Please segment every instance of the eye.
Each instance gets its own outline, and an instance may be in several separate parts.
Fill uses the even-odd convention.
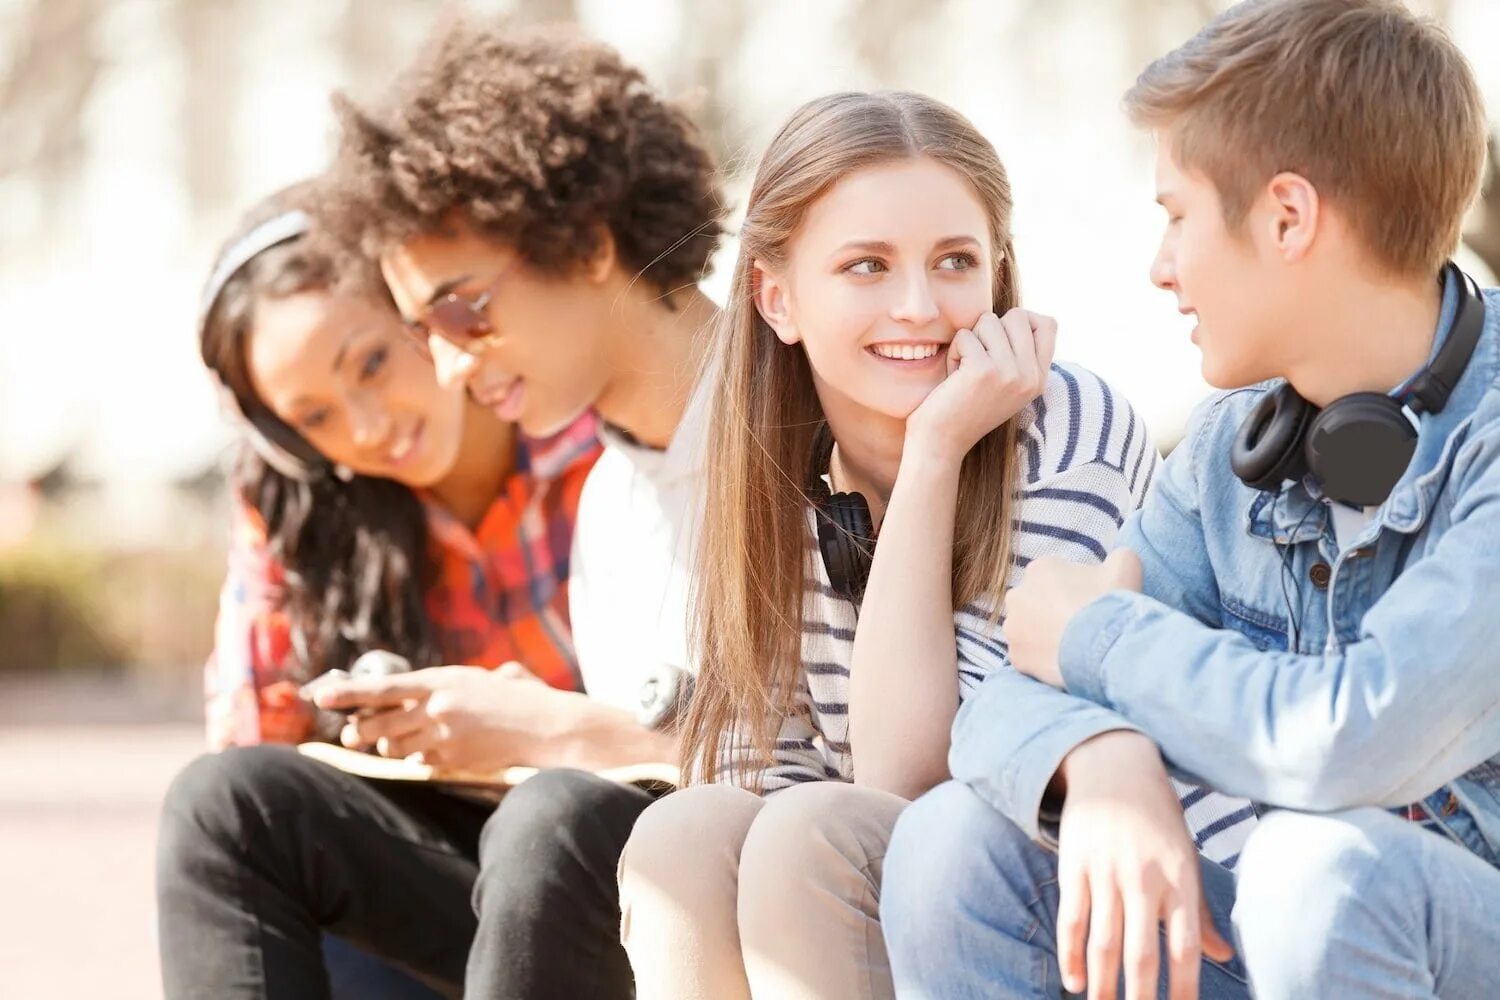
[[[873,258],[865,258],[853,262],[845,266],[842,270],[846,273],[865,275],[880,273],[886,270],[885,264],[880,260]]]
[[[938,262],[939,269],[943,269],[959,271],[971,269],[978,266],[978,259],[974,254],[967,252],[955,252],[944,256]]]
[[[367,355],[360,368],[359,374],[361,381],[366,381],[378,374],[385,364],[388,358],[388,350],[384,345],[373,350]]]
[[[321,408],[309,412],[301,416],[297,421],[298,427],[304,430],[313,431],[326,424],[330,414],[328,408]]]

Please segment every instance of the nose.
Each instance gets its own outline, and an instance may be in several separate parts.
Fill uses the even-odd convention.
[[[1169,291],[1174,291],[1177,283],[1174,260],[1168,244],[1164,239],[1153,261],[1150,270],[1150,281],[1159,288]]]
[[[939,312],[930,287],[928,276],[925,270],[919,270],[904,283],[901,296],[891,313],[893,319],[904,324],[919,325],[929,323],[938,318]]]
[[[437,334],[429,334],[428,344],[439,383],[445,388],[461,387],[473,373],[476,367],[477,359]]]
[[[383,446],[391,432],[392,422],[384,407],[367,398],[363,398],[362,394],[350,399],[348,407],[350,426],[354,442],[360,449],[369,449]]]

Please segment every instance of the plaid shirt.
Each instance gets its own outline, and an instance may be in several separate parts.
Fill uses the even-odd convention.
[[[518,467],[474,531],[433,500],[425,497],[432,582],[425,598],[444,663],[494,666],[515,659],[553,687],[572,690],[581,687],[567,615],[569,556],[580,491],[599,450],[596,419],[589,414],[552,439],[524,443],[518,454]],[[221,592],[213,652],[205,668],[208,739],[213,748],[271,742],[297,742],[309,736],[313,713],[297,694],[304,659],[295,648],[281,598],[285,569],[269,555],[264,525],[254,510],[241,502],[233,518],[226,580]]]

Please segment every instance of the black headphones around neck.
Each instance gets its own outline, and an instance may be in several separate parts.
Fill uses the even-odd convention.
[[[807,492],[815,513],[819,548],[832,588],[838,596],[857,604],[862,600],[872,566],[875,543],[873,520],[867,500],[861,493],[831,492],[823,477],[829,469],[834,441],[825,423],[819,429],[815,438]]]
[[[1366,391],[1341,397],[1320,410],[1286,384],[1265,395],[1240,426],[1231,450],[1231,467],[1240,480],[1257,491],[1278,492],[1285,481],[1298,481],[1310,474],[1320,482],[1323,495],[1332,500],[1364,507],[1382,504],[1409,465],[1417,445],[1419,414],[1441,412],[1468,364],[1483,329],[1485,305],[1472,279],[1450,261],[1443,269],[1441,280],[1451,273],[1458,279],[1461,298],[1451,333],[1431,362],[1397,395]]]

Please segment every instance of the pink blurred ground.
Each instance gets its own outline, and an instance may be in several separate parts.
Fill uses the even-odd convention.
[[[161,997],[155,946],[153,872],[157,811],[161,796],[176,770],[202,749],[202,729],[197,723],[48,724],[18,720],[15,701],[8,702],[0,717],[0,995],[9,1000],[150,1000]]]

